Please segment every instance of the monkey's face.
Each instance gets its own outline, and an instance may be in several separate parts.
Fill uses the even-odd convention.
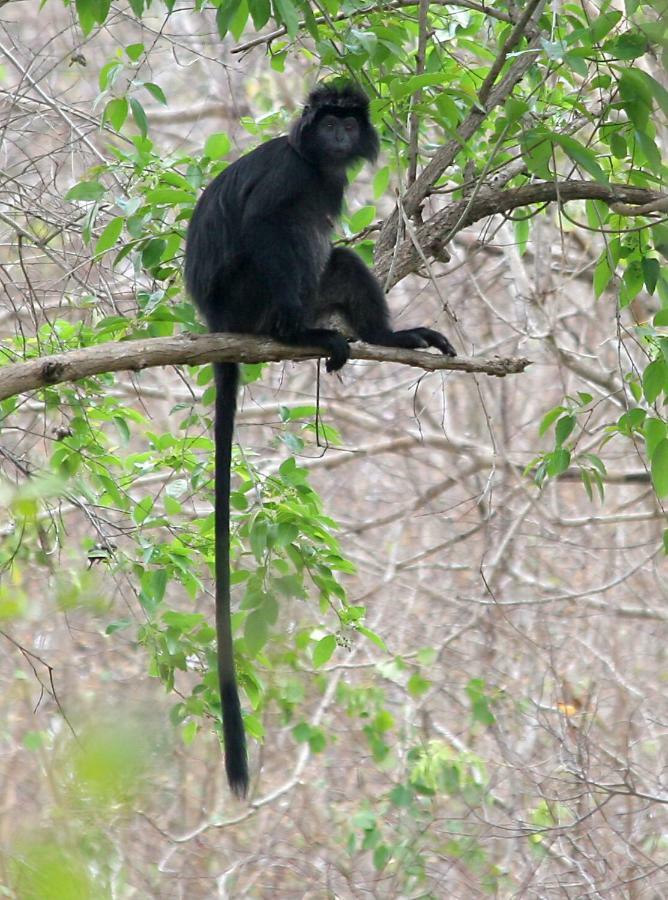
[[[357,117],[350,115],[338,116],[332,113],[328,113],[321,116],[316,123],[313,136],[313,145],[320,160],[344,163],[359,156],[360,126]]]

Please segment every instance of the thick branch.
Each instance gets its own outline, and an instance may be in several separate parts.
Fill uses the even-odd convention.
[[[474,199],[465,199],[451,204],[439,211],[415,231],[415,240],[405,240],[395,253],[391,250],[382,254],[376,261],[375,271],[383,283],[391,266],[392,276],[389,286],[395,284],[419,266],[421,260],[415,245],[419,245],[427,257],[437,251],[459,231],[478,221],[499,213],[504,213],[533,204],[555,201],[563,202],[579,199],[596,199],[611,204],[623,203],[643,208],[660,206],[668,199],[665,194],[633,186],[569,180],[565,181],[536,182],[505,191],[489,189],[479,193]]]
[[[259,336],[222,334],[200,335],[185,334],[180,336],[106,343],[42,358],[9,364],[0,368],[0,400],[28,391],[59,383],[68,382],[107,372],[128,370],[139,371],[146,368],[169,365],[198,365],[214,361],[231,361],[251,363],[287,360],[301,360],[323,357],[322,350],[314,347],[296,348]],[[357,342],[351,345],[351,358],[400,363],[430,371],[446,369],[499,376],[522,372],[531,362],[524,358],[501,358],[483,359],[460,357],[452,359],[430,351],[380,347]]]

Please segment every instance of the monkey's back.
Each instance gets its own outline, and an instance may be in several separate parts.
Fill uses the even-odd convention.
[[[207,186],[196,205],[188,230],[185,270],[186,288],[212,330],[259,332],[271,330],[272,291],[278,290],[282,281],[290,279],[293,291],[306,303],[313,295],[331,252],[330,236],[334,221],[340,212],[346,182],[344,173],[325,174],[291,147],[287,137],[279,137],[260,146],[232,163]],[[276,278],[267,278],[267,271],[274,271]]]

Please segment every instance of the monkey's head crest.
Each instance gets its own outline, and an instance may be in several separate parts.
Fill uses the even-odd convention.
[[[348,158],[346,165],[352,165],[356,160],[365,159],[374,163],[379,151],[379,138],[369,118],[369,99],[362,89],[350,82],[337,82],[322,83],[310,92],[300,117],[293,124],[288,137],[291,147],[306,159],[316,158],[319,150],[311,145],[314,128],[324,115],[333,115],[342,119],[352,115],[357,119],[359,126],[359,135],[356,146]]]
[[[356,111],[362,115],[368,115],[369,99],[362,89],[350,82],[342,83],[323,83],[312,90],[309,94],[302,115],[307,115],[322,112],[331,112],[341,114]]]

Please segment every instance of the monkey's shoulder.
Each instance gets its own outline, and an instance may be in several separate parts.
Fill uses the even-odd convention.
[[[298,216],[304,223],[327,216],[331,219],[339,216],[346,182],[345,176],[332,179],[329,174],[303,157],[291,146],[287,137],[279,137],[263,144],[238,159],[221,174],[219,188],[223,205],[240,210],[245,220],[257,217],[265,219],[277,215]]]

